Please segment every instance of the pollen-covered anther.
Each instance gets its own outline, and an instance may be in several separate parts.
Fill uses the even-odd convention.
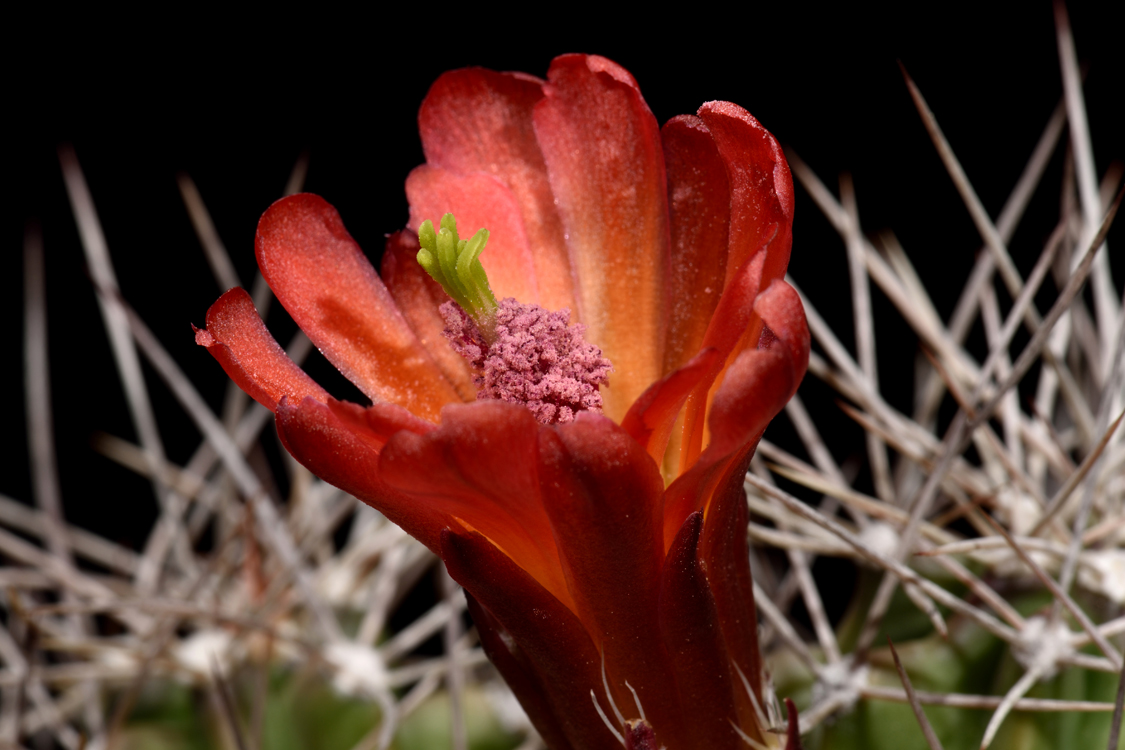
[[[474,383],[479,388],[478,399],[501,400],[526,405],[540,423],[547,424],[570,422],[579,411],[600,411],[602,404],[599,386],[607,383],[611,364],[598,347],[585,341],[583,325],[569,325],[570,310],[550,311],[537,305],[521,303],[510,297],[500,301],[492,319],[492,342],[488,342],[474,319],[452,301],[444,303],[440,309],[446,325],[444,334],[455,351],[467,360],[475,372]]]

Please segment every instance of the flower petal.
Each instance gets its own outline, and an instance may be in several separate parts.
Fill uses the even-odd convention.
[[[498,299],[509,297],[531,304],[539,304],[536,271],[519,206],[511,192],[499,179],[481,171],[460,176],[435,166],[422,165],[411,172],[406,181],[406,190],[410,208],[409,226],[416,232],[425,220],[431,220],[437,225],[443,215],[450,212],[456,216],[460,236],[466,240],[482,227],[488,229],[490,234],[485,250],[480,258],[493,292]]]
[[[730,460],[706,510],[702,534],[696,554],[697,563],[704,572],[728,658],[750,682],[759,706],[763,705],[758,676],[762,674],[761,656],[757,636],[758,630],[746,530],[749,519],[743,480],[750,459],[757,444],[756,439]],[[754,738],[759,728],[757,713],[739,678],[733,689],[739,725]]]
[[[483,650],[517,699],[540,736],[549,747],[567,748],[572,746],[562,725],[562,718],[558,715],[556,703],[544,685],[537,670],[519,648],[510,634],[496,617],[480,604],[472,594],[465,590],[467,608],[478,635]]]
[[[539,424],[525,407],[497,401],[479,401],[470,405],[452,405],[443,410],[440,428],[424,436],[404,432],[393,437],[380,454],[381,477],[388,484],[411,497],[415,504],[435,507],[485,535],[557,598],[573,607],[540,493],[536,467]]]
[[[428,275],[417,261],[417,253],[420,248],[416,234],[404,230],[388,236],[381,264],[381,277],[395,303],[413,332],[464,401],[474,401],[477,389],[472,382],[472,372],[465,359],[456,353],[442,334],[445,324],[439,312],[440,305],[449,299],[441,286]]]
[[[207,330],[196,329],[196,342],[206,348],[220,363],[235,383],[262,405],[274,412],[282,397],[297,402],[308,396],[324,402],[329,398],[328,394],[291,360],[268,331],[259,316],[248,293],[240,287],[235,287],[222,295],[207,311]]]
[[[718,349],[720,357],[707,376],[701,379],[690,396],[685,408],[680,449],[679,471],[682,475],[693,466],[703,448],[707,410],[713,386],[745,337],[757,338],[762,323],[753,307],[760,288],[761,275],[766,253],[759,253],[750,258],[737,273],[724,291],[704,337],[704,346]],[[677,531],[683,520],[683,517],[676,519],[674,527]]]
[[[762,286],[783,277],[788,263],[792,240],[792,227],[794,203],[792,177],[781,148],[772,135],[752,116],[742,108],[728,102],[714,101],[703,105],[697,113],[709,130],[727,166],[731,194],[730,245],[727,267],[728,285],[737,269],[767,244],[767,255],[762,274]]]
[[[579,619],[508,557],[479,533],[462,534],[446,531],[442,536],[441,555],[452,577],[467,590],[485,612],[486,628],[502,627],[500,649],[493,638],[490,653],[497,652],[506,678],[517,664],[522,667],[517,674],[520,682],[537,684],[537,695],[547,695],[546,706],[539,702],[524,704],[533,720],[550,710],[553,722],[536,723],[550,742],[551,729],[564,733],[569,743],[551,746],[608,750],[617,750],[616,740],[599,719],[590,698],[590,690],[601,692],[600,663],[597,650]],[[482,642],[489,643],[482,632]]]
[[[520,209],[526,236],[533,256],[540,304],[551,310],[569,309],[581,318],[574,293],[574,276],[561,222],[547,176],[546,166],[532,126],[532,109],[543,96],[541,80],[519,73],[499,73],[479,67],[446,72],[432,86],[419,111],[419,128],[428,164],[462,175],[480,172],[492,174],[510,189]]]
[[[544,89],[545,98],[534,107],[535,131],[546,162],[552,188],[562,214],[570,255],[578,276],[581,322],[588,326],[587,337],[615,364],[609,387],[603,389],[606,415],[619,422],[635,399],[662,374],[666,298],[664,286],[669,255],[668,214],[665,171],[658,127],[631,75],[617,64],[599,56],[565,55],[553,60]]]
[[[699,459],[668,488],[665,499],[664,540],[669,545],[689,513],[704,509],[708,500],[720,485],[732,460],[740,460],[757,441],[767,425],[781,410],[795,392],[807,369],[809,336],[802,306],[796,292],[783,281],[776,281],[755,300],[754,309],[770,333],[760,339],[766,348],[743,351],[727,369],[713,398],[709,418],[711,441]]]
[[[663,483],[654,461],[626,432],[604,416],[584,411],[572,422],[541,429],[539,443],[540,462],[539,475],[540,486],[578,614],[604,655],[610,688],[618,705],[633,705],[624,683],[627,679],[636,688],[647,715],[662,717],[660,727],[679,727],[679,707],[670,683],[671,675],[666,653],[654,625],[658,619],[660,573],[664,557],[661,541]],[[660,740],[670,747],[685,746],[671,730],[664,730]]]
[[[394,404],[384,403],[376,403],[369,407],[330,398],[327,403],[330,411],[338,419],[354,434],[365,441],[376,450],[381,450],[395,433],[404,430],[421,436],[437,429],[436,425],[415,416],[404,408]]]
[[[670,654],[681,705],[689,725],[685,729],[698,747],[742,749],[742,741],[730,723],[736,718],[733,696],[734,685],[719,620],[708,584],[705,565],[697,555],[703,524],[703,514],[695,511],[683,524],[667,556],[662,577],[659,626],[664,643]]]
[[[758,323],[751,319],[749,325],[738,325],[724,313],[722,308],[749,311],[745,301],[774,280],[783,278],[788,262],[792,239],[793,195],[792,177],[782,151],[773,136],[742,108],[727,102],[708,102],[697,112],[707,127],[726,166],[731,196],[729,254],[727,258],[724,297],[738,286],[739,302],[727,306],[722,299],[704,338],[705,345],[714,345],[726,352],[737,352],[756,342],[760,332]],[[705,425],[702,417],[711,386],[708,382],[706,392],[701,386],[688,402],[680,451],[681,472],[686,471],[696,460],[704,441]],[[716,341],[716,333],[728,340],[733,333],[740,340],[728,349]],[[747,269],[753,269],[753,283],[745,284]]]
[[[366,257],[345,229],[337,211],[317,195],[303,194],[277,200],[261,217],[255,242],[259,265],[269,285],[289,313],[327,358],[371,399],[396,403],[425,418],[436,422],[442,404],[461,400],[408,326]]]
[[[421,504],[388,485],[379,474],[379,454],[367,435],[360,435],[327,405],[311,398],[306,398],[296,404],[284,400],[278,404],[276,421],[279,435],[287,450],[303,465],[323,480],[346,491],[380,511],[391,521],[435,552],[440,549],[440,531],[456,522],[445,512],[431,505]]]
[[[719,455],[731,453],[763,430],[794,394],[807,369],[809,346],[809,335],[803,309],[798,295],[785,281],[775,281],[756,299],[754,308],[772,334],[768,342],[768,348],[744,351],[727,371],[713,401],[709,419],[712,440],[706,451]]]
[[[730,224],[731,199],[726,166],[707,128],[699,118],[683,114],[667,122],[661,131],[668,182],[668,194],[671,230],[671,266],[668,280],[670,316],[664,355],[663,371],[666,375],[682,365],[698,351],[725,284]]]
[[[718,350],[712,346],[702,350],[691,360],[648,388],[633,404],[622,422],[622,428],[641,444],[658,465],[663,465],[664,455],[678,414],[691,393],[703,379],[714,373],[721,362]]]

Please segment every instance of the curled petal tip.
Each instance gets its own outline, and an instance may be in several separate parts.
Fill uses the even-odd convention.
[[[266,329],[258,314],[248,293],[237,286],[224,294],[208,309],[206,330],[195,329],[195,342],[207,348],[233,380],[259,403],[274,411],[279,401],[286,397],[299,402],[306,395],[325,402],[329,395],[294,363]]]
[[[216,343],[214,337],[205,329],[201,329],[193,325],[192,328],[194,333],[196,344],[205,347],[210,347]]]

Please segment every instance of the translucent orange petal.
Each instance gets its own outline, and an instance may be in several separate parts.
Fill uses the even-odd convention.
[[[578,275],[581,319],[588,326],[587,339],[600,347],[614,365],[608,388],[603,388],[606,415],[619,422],[633,401],[661,375],[666,302],[665,283],[669,254],[668,213],[664,163],[658,126],[628,71],[598,56],[564,55],[552,61],[543,99],[534,110],[535,131],[548,168],[551,185],[563,219],[570,256]]]
[[[511,191],[496,177],[480,172],[459,176],[438,167],[422,165],[411,172],[405,185],[410,207],[410,228],[416,232],[424,220],[433,221],[436,227],[444,213],[451,212],[456,216],[460,238],[468,239],[480,228],[487,228],[491,234],[480,260],[488,276],[490,285],[497,299],[512,297],[524,303],[540,304],[536,270],[519,206]]]
[[[765,428],[794,394],[807,369],[809,335],[799,297],[785,281],[776,281],[755,300],[755,312],[772,333],[761,340],[762,348],[743,351],[726,371],[713,399],[709,415],[711,442],[692,467],[681,475],[668,489],[665,498],[664,540],[668,545],[689,513],[706,509],[709,498],[722,480],[724,471],[732,456],[749,456],[748,448],[756,444]]]
[[[445,73],[433,84],[419,111],[419,127],[427,163],[460,175],[484,172],[497,178],[510,189],[520,209],[525,233],[533,256],[540,304],[551,310],[568,308],[580,317],[574,292],[575,282],[561,222],[548,181],[546,167],[532,126],[532,109],[543,96],[540,80],[521,73],[500,73],[479,68],[471,68]]]
[[[661,465],[678,414],[689,396],[703,379],[713,375],[720,363],[720,353],[716,348],[710,347],[703,350],[687,363],[651,386],[634,402],[622,422],[622,428],[644,447],[655,463]]]
[[[696,461],[703,447],[705,419],[709,406],[709,397],[715,382],[734,353],[740,340],[749,331],[756,336],[761,324],[754,310],[754,302],[760,289],[761,276],[766,254],[761,252],[751,257],[735,275],[724,291],[704,337],[704,346],[715,348],[721,354],[712,369],[699,383],[693,391],[686,405],[680,459],[680,473],[687,471]]]

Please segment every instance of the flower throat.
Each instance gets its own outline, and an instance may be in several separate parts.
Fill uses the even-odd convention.
[[[607,383],[611,364],[598,347],[585,340],[583,324],[569,325],[570,310],[549,311],[538,305],[522,303],[510,297],[497,302],[479,258],[489,237],[488,229],[480,229],[470,240],[460,240],[453,214],[446,213],[436,233],[432,221],[424,221],[419,230],[420,249],[416,260],[451,298],[439,308],[445,324],[444,334],[454,350],[472,366],[478,399],[500,400],[525,405],[541,424],[571,422],[579,411],[601,411],[602,401],[598,386]]]

